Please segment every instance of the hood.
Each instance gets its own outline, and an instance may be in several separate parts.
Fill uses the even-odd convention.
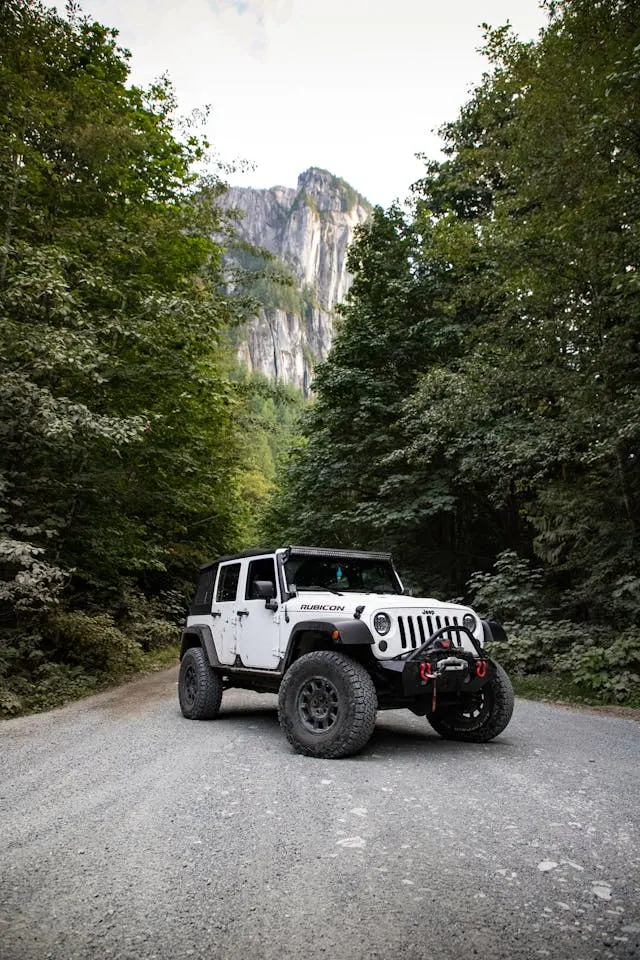
[[[286,604],[288,613],[298,620],[320,620],[339,621],[356,616],[367,625],[374,639],[373,652],[377,658],[385,659],[406,653],[422,644],[427,639],[442,628],[457,625],[462,626],[465,615],[471,614],[474,619],[470,628],[477,642],[483,643],[483,630],[480,618],[471,608],[459,604],[443,602],[433,598],[418,598],[396,594],[354,593],[336,593],[315,590],[300,592],[297,597]],[[463,646],[472,653],[474,648],[468,636],[459,638]],[[380,631],[376,623],[379,614],[388,626]]]
[[[367,614],[377,610],[411,610],[420,613],[436,610],[440,612],[463,615],[474,612],[470,607],[449,602],[445,602],[432,598],[419,598],[398,594],[386,594],[346,592],[342,593],[317,590],[301,590],[297,597],[287,602],[288,611],[330,613],[353,616],[357,607],[364,607]]]

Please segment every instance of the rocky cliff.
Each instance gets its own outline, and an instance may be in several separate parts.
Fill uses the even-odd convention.
[[[277,186],[270,189],[230,188],[224,199],[225,206],[234,208],[242,214],[236,229],[241,239],[269,251],[276,259],[265,267],[270,278],[258,280],[253,291],[264,307],[238,334],[237,341],[239,360],[252,370],[308,391],[314,362],[326,356],[332,340],[335,307],[343,299],[351,280],[346,268],[346,253],[357,225],[365,221],[371,209],[367,201],[344,181],[323,170],[311,168],[299,176],[296,189]]]

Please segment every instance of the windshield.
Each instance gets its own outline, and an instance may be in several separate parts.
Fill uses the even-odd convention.
[[[383,560],[352,558],[300,557],[292,556],[285,562],[284,567],[289,586],[295,585],[299,591],[318,589],[339,593],[352,592],[391,593],[398,594],[402,592],[400,584],[391,563]]]

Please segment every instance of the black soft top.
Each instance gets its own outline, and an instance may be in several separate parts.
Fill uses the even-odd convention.
[[[215,567],[220,563],[229,561],[238,560],[249,557],[264,556],[275,554],[276,548],[265,547],[261,549],[253,549],[244,551],[234,554],[224,555],[200,567],[201,572]]]

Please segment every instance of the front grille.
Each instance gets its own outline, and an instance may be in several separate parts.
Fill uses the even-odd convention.
[[[435,615],[408,615],[398,617],[398,624],[402,649],[416,649],[423,644],[437,631],[444,627],[459,625],[458,617],[454,617]],[[448,636],[452,643],[458,645],[460,641],[458,632],[453,632]],[[446,633],[442,639],[447,639]]]

